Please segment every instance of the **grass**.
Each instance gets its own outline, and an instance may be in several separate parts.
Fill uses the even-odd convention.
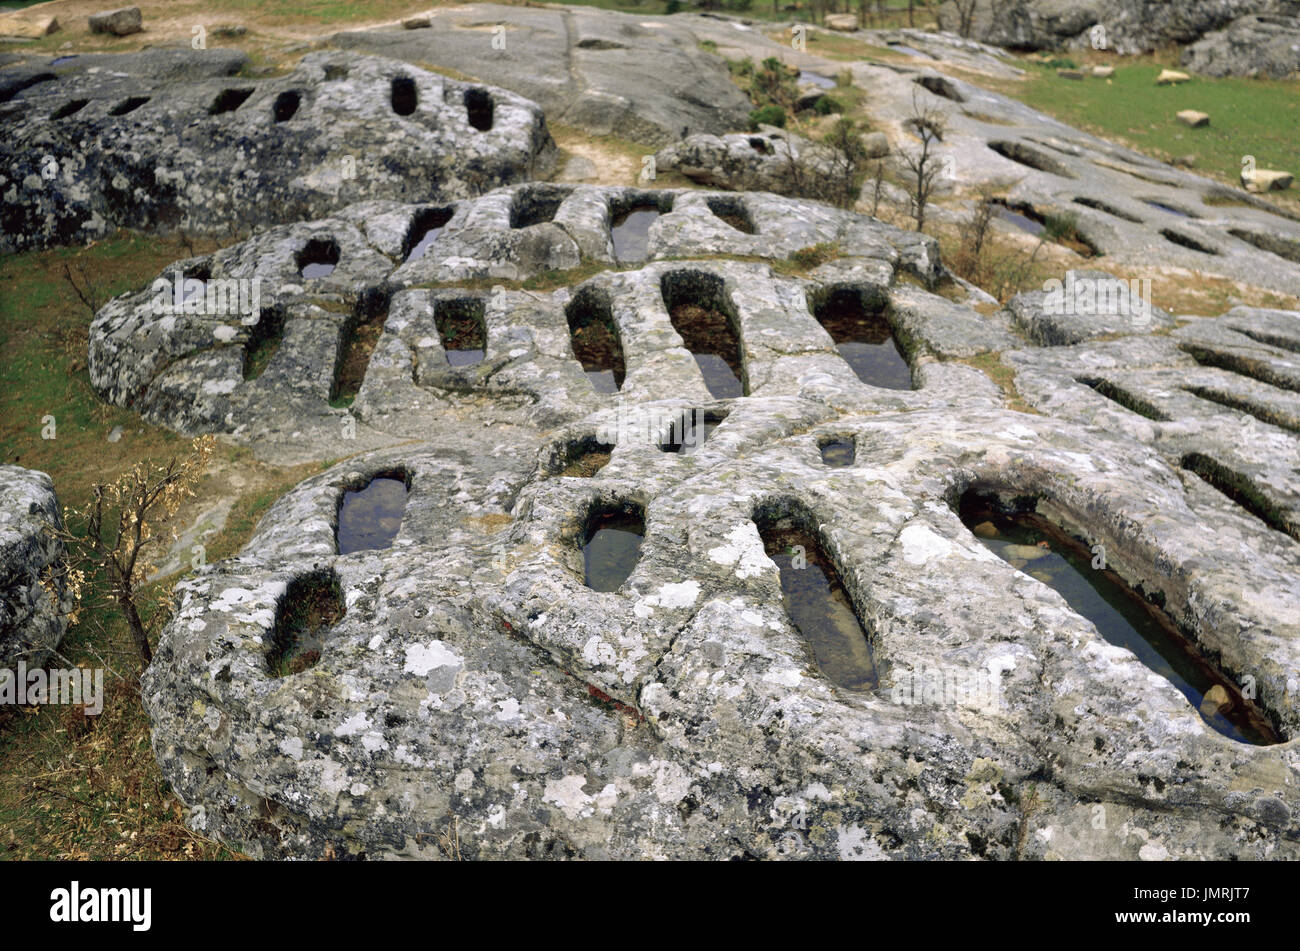
[[[1168,56],[1146,56],[1119,60],[1112,57],[1103,61],[1116,67],[1111,81],[1089,77],[1082,82],[1060,79],[1049,65],[1024,59],[1027,77],[1024,81],[981,79],[986,85],[1072,125],[1166,161],[1189,154],[1196,157],[1194,171],[1238,186],[1243,156],[1254,155],[1258,168],[1275,168],[1300,173],[1300,138],[1294,132],[1300,125],[1300,101],[1294,82],[1260,79],[1194,77],[1190,82],[1172,86],[1155,86],[1155,80]],[[1209,126],[1193,130],[1176,121],[1176,113],[1189,108],[1210,114]],[[1268,198],[1299,203],[1296,198],[1272,193]]]
[[[220,859],[234,856],[228,848],[191,832],[184,824],[185,812],[164,781],[149,747],[149,724],[131,676],[136,656],[118,612],[89,601],[64,640],[57,666],[105,667],[105,709],[98,717],[85,717],[78,708],[0,708],[0,858],[35,859]],[[191,250],[183,238],[122,234],[83,248],[23,253],[0,258],[0,347],[5,355],[5,387],[0,388],[0,460],[42,470],[51,475],[63,507],[81,508],[89,501],[92,482],[113,480],[139,460],[161,461],[189,452],[190,440],[142,421],[134,412],[102,403],[90,384],[85,361],[90,313],[64,281],[63,267],[70,264],[106,297],[143,287],[170,262],[211,248],[205,243]],[[313,464],[260,474],[250,490],[237,500],[222,532],[204,543],[209,562],[235,554],[251,535],[259,518],[285,491],[326,464]],[[250,450],[222,443],[213,462],[226,470],[255,471]],[[143,588],[145,618],[168,603],[174,577]],[[42,439],[43,418],[55,417],[55,439]],[[119,425],[124,432],[116,443],[107,442],[107,433]]]

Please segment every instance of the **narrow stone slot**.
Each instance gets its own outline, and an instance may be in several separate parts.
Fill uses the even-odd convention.
[[[747,234],[756,234],[757,230],[743,200],[733,196],[714,196],[706,199],[706,205],[714,215],[735,230]]]
[[[296,265],[303,279],[315,279],[329,276],[335,269],[340,259],[340,249],[333,239],[312,238],[296,255]]]
[[[345,408],[352,405],[363,383],[374,349],[382,335],[388,312],[389,295],[381,289],[371,287],[360,295],[351,318],[343,327],[329,403],[335,408]]]
[[[988,143],[988,147],[1009,160],[1033,169],[1072,179],[1077,178],[1066,166],[1046,153],[1018,141],[994,141]]]
[[[555,186],[545,185],[537,185],[516,191],[512,202],[510,218],[510,228],[517,229],[552,221],[568,194],[567,190]]]
[[[621,262],[636,262],[645,260],[649,253],[649,229],[659,216],[671,212],[673,205],[673,196],[650,193],[635,194],[629,198],[611,203],[611,237],[616,259]]]
[[[50,114],[50,120],[57,120],[69,117],[78,112],[88,104],[90,100],[84,99],[76,99],[68,102]]]
[[[1268,714],[1252,701],[1245,699],[1231,677],[1218,670],[1168,614],[1133,589],[1111,568],[1092,568],[1094,556],[1086,544],[1037,513],[1038,499],[1024,496],[1009,503],[992,494],[970,489],[961,497],[957,510],[962,521],[987,548],[1017,569],[1057,590],[1077,614],[1091,622],[1107,642],[1130,650],[1145,665],[1174,684],[1213,729],[1237,741],[1263,745],[1281,741]]]
[[[0,87],[0,102],[7,102],[14,98],[19,92],[45,82],[56,81],[59,77],[53,73],[41,73]]]
[[[1046,227],[1043,216],[1039,214],[1029,205],[1025,203],[1019,203],[1013,206],[1005,201],[996,200],[991,203],[996,217],[1009,223],[1032,235],[1037,236],[1041,235]]]
[[[1278,373],[1261,361],[1235,354],[1218,351],[1192,344],[1186,344],[1181,348],[1200,365],[1213,367],[1251,378],[1263,383],[1296,392],[1300,392],[1300,382]]]
[[[252,94],[254,90],[250,88],[232,88],[224,90],[216,96],[208,110],[210,115],[218,115],[237,110]]]
[[[1104,379],[1087,377],[1078,377],[1076,381],[1091,388],[1100,395],[1128,410],[1149,419],[1156,421],[1170,421],[1170,417],[1159,410],[1151,403]]]
[[[279,94],[273,102],[273,116],[275,123],[287,121],[295,115],[300,107],[301,99],[300,93],[294,89]]]
[[[761,504],[752,515],[767,554],[779,569],[783,603],[789,619],[810,647],[817,666],[826,677],[842,688],[859,691],[878,687],[878,676],[872,652],[870,635],[859,619],[835,566],[825,550],[811,514],[800,503],[783,500]]]
[[[418,93],[415,82],[411,77],[400,76],[392,79],[390,89],[390,98],[391,106],[395,114],[405,116],[413,114],[418,106]]]
[[[403,257],[405,262],[415,261],[423,257],[454,214],[454,209],[450,207],[426,207],[417,212],[412,221],[404,240]]]
[[[359,487],[346,489],[340,498],[337,516],[336,544],[338,553],[344,555],[363,550],[378,550],[390,547],[400,528],[411,485],[410,474],[404,469],[398,468],[377,473],[371,476]]]
[[[625,378],[625,365],[623,352],[608,293],[594,286],[588,285],[579,289],[565,308],[572,349],[597,393],[612,394],[620,390]]]
[[[467,366],[479,363],[484,359],[486,350],[485,306],[482,300],[475,298],[457,298],[446,300],[438,300],[435,305],[435,321],[448,362],[453,367]]]
[[[610,503],[594,507],[586,518],[582,535],[582,548],[584,563],[584,584],[593,590],[600,592],[613,592],[619,589],[636,567],[645,533],[645,515],[643,507],[633,502],[625,501],[620,503]]]
[[[830,335],[840,355],[864,384],[892,389],[912,389],[911,369],[893,335],[892,327],[882,311],[883,302],[867,299],[867,292],[855,287],[838,287],[812,294],[812,314]]]
[[[337,575],[330,569],[324,569],[292,579],[277,605],[266,668],[272,677],[279,678],[304,671],[318,664],[330,631],[347,613]]]
[[[1177,245],[1208,255],[1218,255],[1219,251],[1213,247],[1191,236],[1169,229],[1161,229],[1159,233],[1167,240]]]
[[[1271,528],[1300,540],[1300,525],[1289,519],[1272,504],[1251,480],[1210,457],[1194,451],[1183,456],[1179,467],[1194,474],[1256,518]]]
[[[667,438],[659,447],[661,451],[684,455],[692,454],[704,444],[715,429],[730,415],[726,412],[691,409],[685,411],[676,419],[672,421]]]
[[[109,113],[110,116],[118,117],[126,115],[145,105],[149,100],[150,97],[129,97],[113,108]]]
[[[602,442],[594,436],[568,441],[553,454],[547,467],[549,474],[577,478],[592,478],[611,460],[614,445]]]
[[[1232,328],[1237,332],[1259,343],[1296,353],[1300,353],[1300,339],[1285,336],[1276,333],[1250,328]],[[1300,326],[1295,330],[1300,333]]]
[[[493,128],[494,118],[494,105],[491,95],[487,90],[475,87],[464,91],[464,103],[467,113],[467,118],[470,125],[478,131],[488,131]]]
[[[854,464],[856,456],[856,441],[851,437],[826,437],[819,441],[818,446],[822,462],[826,466],[833,468],[848,467]]]
[[[279,348],[283,338],[286,317],[284,311],[279,307],[260,310],[258,321],[252,328],[244,348],[243,375],[245,380],[252,381],[260,377]]]
[[[961,94],[953,83],[946,79],[938,76],[924,76],[914,79],[916,83],[936,95],[960,104],[967,102],[966,97]]]
[[[661,296],[669,312],[672,325],[696,360],[709,392],[718,400],[748,395],[748,383],[743,363],[737,319],[725,289],[725,282],[719,276],[697,271],[672,271],[664,274],[661,280]]]
[[[1120,219],[1136,223],[1143,223],[1143,219],[1131,214],[1100,200],[1087,197],[1075,197],[1073,202],[1082,206],[1102,211]]]
[[[1166,203],[1158,200],[1143,198],[1142,201],[1146,204],[1157,209],[1183,218],[1196,219],[1201,217],[1189,211]]]
[[[1300,433],[1300,418],[1280,410],[1275,409],[1255,400],[1202,386],[1184,386],[1184,390],[1198,398],[1247,414],[1266,423]]]
[[[1247,231],[1239,228],[1230,228],[1227,233],[1237,238],[1260,249],[1278,256],[1295,263],[1300,263],[1300,242],[1280,235],[1270,235]]]

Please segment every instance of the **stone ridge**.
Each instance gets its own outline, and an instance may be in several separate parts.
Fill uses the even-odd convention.
[[[934,240],[827,206],[769,195],[533,184],[501,189],[475,200],[437,206],[370,203],[345,209],[337,217],[274,228],[231,248],[171,266],[159,278],[175,283],[176,272],[218,280],[260,281],[260,313],[247,315],[154,313],[152,288],[118,298],[102,308],[91,327],[90,377],[103,398],[185,434],[226,432],[260,450],[298,458],[336,458],[342,433],[355,451],[412,439],[475,392],[495,398],[494,419],[547,428],[576,419],[611,402],[594,390],[571,353],[564,309],[586,287],[610,299],[628,364],[623,400],[709,399],[698,369],[672,328],[659,289],[666,272],[708,273],[722,278],[735,307],[752,393],[913,407],[971,389],[988,396],[982,376],[967,368],[938,364],[936,357],[967,356],[1018,345],[1004,323],[928,291],[943,275]],[[877,391],[858,382],[809,311],[809,297],[834,287],[856,287],[881,302],[893,301],[894,331],[909,353],[919,390]],[[433,315],[439,301],[469,300],[484,308],[486,358],[475,367],[449,368]],[[363,382],[350,409],[331,407],[340,350],[369,307],[387,312]],[[668,209],[650,227],[646,262],[616,262],[609,227],[619,210],[648,204]],[[798,278],[783,277],[758,259],[784,260],[799,248],[834,244],[844,253]],[[507,285],[533,276],[592,264],[609,268],[575,286],[542,294]],[[329,276],[304,280],[297,271],[300,255],[315,240],[338,248],[338,265]],[[276,320],[285,340],[260,376],[246,380],[247,352]],[[403,262],[430,207],[450,217],[422,257]],[[554,207],[553,219],[512,229],[512,216],[536,203]],[[710,210],[718,202],[749,217],[756,233],[741,233]]]
[[[111,56],[117,67],[95,65],[96,57],[80,57],[38,73],[5,104],[5,135],[0,143],[0,253],[85,241],[124,228],[216,234],[318,217],[364,200],[454,200],[548,173],[556,153],[539,107],[506,90],[456,81],[401,62],[328,50],[307,55],[292,73],[272,80],[213,75],[177,85],[154,61]],[[224,56],[212,66],[226,69],[234,62]]]

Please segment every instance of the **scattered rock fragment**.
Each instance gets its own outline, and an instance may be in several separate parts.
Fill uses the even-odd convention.
[[[89,18],[90,33],[126,36],[143,31],[141,10],[133,6],[92,14]]]
[[[1210,116],[1206,113],[1194,110],[1181,110],[1176,115],[1177,120],[1183,124],[1192,128],[1198,128],[1210,125]]]
[[[1253,169],[1255,170],[1243,170],[1241,174],[1241,181],[1248,192],[1260,192],[1274,190],[1284,190],[1290,187],[1293,181],[1293,174],[1277,170]]]
[[[1176,70],[1163,69],[1156,79],[1156,85],[1174,85],[1183,83],[1189,81],[1191,77],[1187,74]]]
[[[1231,700],[1225,688],[1221,685],[1215,684],[1205,694],[1200,705],[1201,713],[1209,718],[1232,706]]]
[[[58,31],[60,28],[56,17],[51,16],[43,17],[30,17],[11,14],[4,16],[0,16],[0,36],[23,38],[40,38]]]
[[[846,32],[856,32],[859,28],[859,24],[857,16],[852,14],[830,14],[825,17],[824,24],[827,28],[835,31]]]

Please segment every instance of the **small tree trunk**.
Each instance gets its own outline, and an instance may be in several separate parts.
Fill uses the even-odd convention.
[[[135,605],[133,593],[128,588],[120,592],[118,596],[118,602],[128,623],[140,660],[140,670],[142,674],[152,662],[152,654],[146,630]]]

